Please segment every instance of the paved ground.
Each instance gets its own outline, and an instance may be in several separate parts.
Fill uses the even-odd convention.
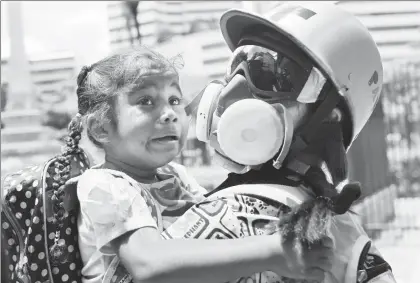
[[[395,202],[396,217],[389,225],[396,227],[382,232],[380,237],[374,242],[384,257],[390,264],[393,269],[393,272],[398,283],[420,283],[420,196],[416,198],[397,199]]]

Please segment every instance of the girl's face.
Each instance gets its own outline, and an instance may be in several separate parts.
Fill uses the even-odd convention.
[[[104,147],[106,154],[114,159],[140,169],[151,170],[161,167],[174,159],[180,152],[185,142],[187,136],[189,120],[184,109],[185,105],[180,88],[177,74],[172,73],[154,74],[144,77],[144,81],[140,86],[129,93],[125,93],[116,97],[116,105],[117,127],[108,131],[108,137],[109,141]]]

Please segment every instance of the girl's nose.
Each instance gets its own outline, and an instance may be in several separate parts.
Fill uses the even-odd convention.
[[[173,109],[168,107],[163,112],[160,118],[160,122],[165,124],[169,123],[173,123],[178,121],[178,119],[177,115],[174,111]]]

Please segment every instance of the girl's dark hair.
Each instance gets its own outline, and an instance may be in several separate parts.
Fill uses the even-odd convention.
[[[65,184],[70,178],[70,162],[73,155],[83,151],[79,147],[79,143],[83,129],[83,120],[86,115],[92,116],[102,125],[107,123],[116,126],[115,99],[118,95],[132,91],[141,85],[145,76],[170,72],[178,73],[177,69],[183,66],[182,59],[179,55],[171,59],[166,58],[160,54],[144,46],[138,46],[117,52],[89,66],[83,66],[77,78],[77,90],[78,112],[68,125],[68,135],[65,140],[66,143],[60,155],[56,157],[55,165],[58,169],[54,177],[52,201],[53,207],[53,224],[57,226],[55,242],[50,251],[52,261],[60,262],[64,260],[67,249],[66,244],[60,241],[60,231],[63,225],[64,214],[63,201]],[[92,133],[93,129],[88,126],[86,130],[89,138],[96,146],[102,147],[101,143],[97,141]]]

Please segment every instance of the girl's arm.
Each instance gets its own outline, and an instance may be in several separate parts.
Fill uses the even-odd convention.
[[[123,235],[116,239],[111,243],[124,265],[133,277],[135,282],[167,283],[212,282],[225,282],[230,281],[259,272],[270,270],[280,275],[297,278],[322,279],[324,275],[323,270],[328,270],[331,266],[330,259],[332,255],[330,243],[311,247],[302,257],[298,257],[291,247],[291,243],[282,244],[278,235],[249,237],[245,238],[230,240],[173,239],[167,240],[162,239],[160,233],[154,228],[146,227]]]
[[[117,173],[111,173],[96,169],[92,169],[87,171],[79,178],[77,191],[81,212],[81,218],[90,226],[95,235],[95,244],[98,250],[105,254],[117,254],[136,282],[154,283],[225,282],[258,272],[270,270],[279,275],[296,278],[309,278],[320,279],[324,275],[321,270],[329,270],[331,263],[331,244],[315,245],[299,254],[293,249],[293,243],[282,241],[279,235],[248,237],[239,239],[227,240],[179,239],[163,239],[151,214],[147,204],[137,189],[130,185],[126,179],[119,177]]]

